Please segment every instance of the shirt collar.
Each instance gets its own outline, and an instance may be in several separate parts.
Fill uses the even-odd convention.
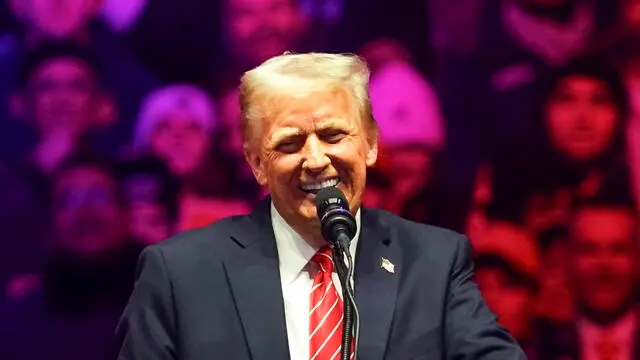
[[[281,281],[283,285],[287,285],[294,281],[297,277],[304,269],[306,265],[317,251],[319,249],[310,245],[291,227],[279,213],[272,202],[271,205],[271,220],[276,242],[277,249],[278,253]],[[355,215],[357,229],[356,234],[350,244],[350,251],[355,264],[355,253],[360,232],[361,222],[361,212],[359,209]]]

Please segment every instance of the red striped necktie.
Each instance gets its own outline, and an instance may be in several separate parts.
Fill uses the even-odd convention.
[[[314,277],[313,285],[310,296],[310,360],[335,360],[340,358],[343,332],[343,303],[333,282],[332,274],[334,268],[334,264],[331,254],[331,250],[328,246],[324,246],[310,259],[317,264],[319,269]],[[351,358],[353,358],[353,345],[351,351]]]

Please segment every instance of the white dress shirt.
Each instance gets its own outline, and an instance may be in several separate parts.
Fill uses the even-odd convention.
[[[580,339],[581,351],[585,360],[599,360],[597,349],[598,341],[605,337],[609,337],[619,350],[616,360],[631,360],[635,345],[635,337],[637,326],[637,317],[636,313],[632,311],[614,324],[604,327],[593,323],[585,319],[580,319],[577,326]]]
[[[309,262],[318,249],[311,246],[283,219],[272,203],[271,208],[271,219],[275,237],[279,260],[279,268],[285,311],[288,342],[291,360],[309,360],[309,328],[310,294],[313,283],[313,277],[310,267]],[[355,262],[355,253],[360,231],[360,210],[355,215],[358,230],[350,245],[350,252]],[[342,296],[341,285],[337,274],[334,270],[333,281],[340,296]]]

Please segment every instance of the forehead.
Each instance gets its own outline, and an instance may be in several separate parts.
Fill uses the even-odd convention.
[[[609,88],[607,84],[603,81],[597,78],[592,77],[585,75],[571,75],[561,79],[555,88],[556,91],[568,91],[574,93],[582,93],[589,94],[597,92],[609,92]]]
[[[631,212],[623,209],[590,208],[588,209],[583,209],[576,214],[573,220],[572,232],[575,239],[604,243],[622,241],[631,239],[635,236],[636,220]]]
[[[278,98],[266,106],[272,105],[277,110],[263,119],[262,124],[264,126],[266,134],[284,133],[288,132],[311,131],[314,129],[332,127],[341,127],[351,129],[356,128],[360,128],[361,122],[359,117],[347,95],[342,92],[335,92],[333,93],[313,93],[300,98]]]
[[[62,57],[60,58],[53,58],[45,61],[40,64],[31,75],[31,80],[38,80],[44,78],[75,78],[79,77],[84,78],[88,78],[92,77],[92,71],[86,63],[79,59],[71,57]]]
[[[70,169],[66,171],[57,179],[55,189],[58,191],[64,191],[69,189],[93,187],[112,187],[114,179],[111,176],[101,169],[97,167],[87,166],[83,166]]]

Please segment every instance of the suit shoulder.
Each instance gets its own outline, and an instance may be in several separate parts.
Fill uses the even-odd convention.
[[[461,242],[464,243],[469,241],[464,235],[452,230],[406,219],[382,209],[369,209],[374,215],[378,217],[380,223],[385,224],[389,227],[391,231],[396,233],[400,239],[422,247],[440,246],[457,248]]]
[[[226,248],[233,244],[229,241],[234,224],[245,216],[234,216],[225,218],[203,227],[187,230],[176,234],[156,244],[148,246],[159,250],[166,256],[170,256],[176,254],[189,254],[198,253],[209,248],[215,248],[217,253],[224,252]]]

